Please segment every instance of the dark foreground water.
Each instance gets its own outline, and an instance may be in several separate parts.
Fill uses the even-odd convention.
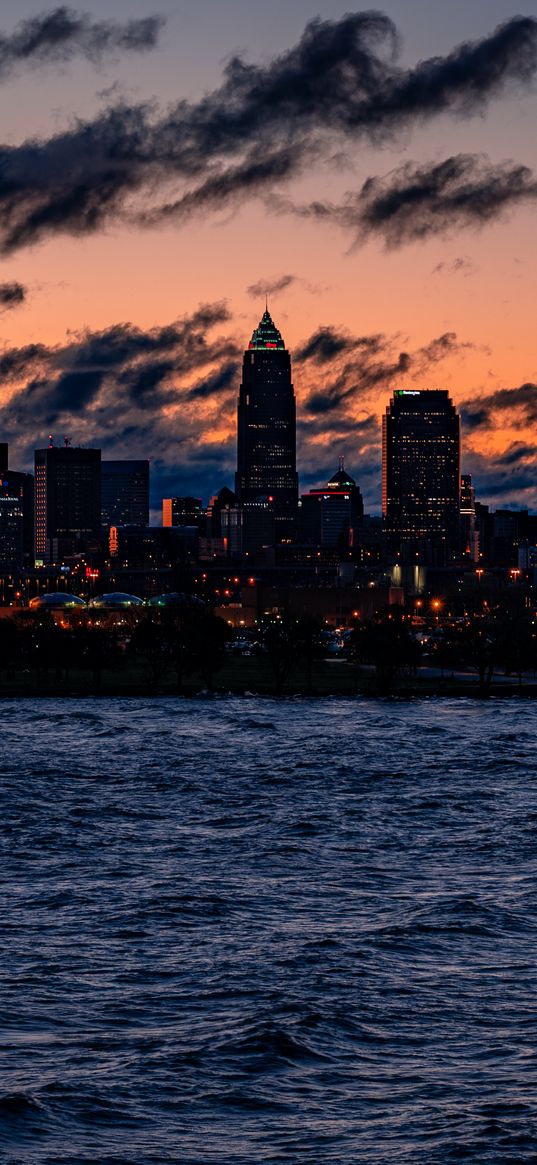
[[[292,700],[219,698],[191,700],[33,700],[3,702],[0,827],[3,835],[2,878],[0,1126],[2,1160],[10,1165],[111,1165],[309,1163],[518,1163],[537,1162],[537,706],[531,702]]]

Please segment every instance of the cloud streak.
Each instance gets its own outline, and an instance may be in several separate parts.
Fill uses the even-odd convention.
[[[26,287],[20,283],[15,281],[0,283],[0,311],[4,312],[20,306],[25,302],[27,295]]]
[[[261,299],[266,296],[276,296],[282,293],[299,281],[296,275],[290,274],[284,274],[277,277],[259,281],[248,286],[246,291],[249,296],[255,299]]]
[[[372,236],[380,236],[388,249],[469,228],[480,228],[522,203],[533,202],[537,199],[537,182],[530,168],[510,162],[493,165],[485,156],[458,154],[436,164],[420,165],[409,161],[383,178],[369,178],[357,194],[349,194],[340,205],[319,201],[303,207],[296,207],[286,200],[275,200],[274,210],[290,210],[298,215],[332,222],[352,234],[356,242],[364,242]]]
[[[64,6],[59,7],[20,22],[11,34],[0,34],[0,81],[5,81],[22,67],[66,62],[77,56],[82,56],[98,65],[105,56],[119,52],[144,52],[155,48],[164,22],[163,17],[157,15],[120,23],[113,21],[95,21],[88,15]]]
[[[295,362],[305,367],[304,377],[314,384],[304,402],[305,412],[312,417],[333,415],[339,425],[348,411],[359,407],[372,391],[389,393],[406,378],[423,376],[444,359],[454,356],[471,345],[459,341],[455,333],[445,333],[413,352],[397,351],[394,337],[378,334],[367,336],[353,336],[347,331],[330,327],[320,327],[298,350]]]
[[[494,97],[529,84],[537,72],[537,20],[515,17],[478,42],[463,44],[446,56],[433,58],[406,70],[398,64],[398,32],[389,18],[378,11],[349,14],[338,21],[311,21],[296,46],[261,67],[236,56],[227,65],[221,85],[197,102],[180,101],[162,114],[150,104],[112,106],[92,121],[78,122],[50,139],[0,147],[0,252],[6,254],[56,234],[86,235],[115,219],[149,227],[187,221],[193,214],[212,212],[270,192],[319,160],[332,157],[336,138],[347,146],[382,142],[442,114],[466,117],[483,110]],[[109,41],[119,47],[123,35],[114,24]],[[80,50],[86,34],[75,29],[72,43]],[[149,25],[148,42],[156,37],[157,28]]]
[[[537,385],[530,381],[514,388],[508,389],[499,389],[492,393],[464,402],[461,408],[463,419],[467,428],[473,431],[489,429],[493,426],[495,417],[500,413],[505,421],[505,414],[514,414],[521,423],[532,427],[537,421]]]

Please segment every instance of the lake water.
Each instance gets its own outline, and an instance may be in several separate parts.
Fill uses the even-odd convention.
[[[2,880],[0,1143],[6,1165],[266,1165],[510,1163],[537,1162],[537,706],[530,701],[293,699],[221,698],[3,701],[1,794]]]

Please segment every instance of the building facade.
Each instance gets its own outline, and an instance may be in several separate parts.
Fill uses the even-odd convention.
[[[24,551],[24,518],[22,493],[3,482],[0,485],[0,573],[13,572],[19,571],[23,567]]]
[[[422,554],[431,563],[442,564],[458,551],[459,542],[460,482],[460,419],[446,390],[396,390],[383,418],[382,443],[382,468],[383,514],[388,543],[393,550],[406,550]]]
[[[192,526],[204,531],[206,520],[202,499],[189,496],[181,497],[164,498],[162,504],[162,527]]]
[[[479,535],[476,522],[475,493],[471,475],[462,475],[461,480],[460,505],[460,532],[461,536],[460,545],[461,556],[469,561],[478,563],[479,559]]]
[[[93,540],[99,540],[101,531],[101,451],[95,448],[51,447],[35,450],[35,550],[37,559],[47,562],[55,562],[66,556],[73,554]]]
[[[311,489],[307,495],[302,495],[299,520],[301,540],[320,547],[348,549],[355,545],[359,531],[363,525],[364,513],[362,494],[354,479],[349,475],[342,460],[338,470],[323,488]]]
[[[238,448],[236,482],[236,495],[239,503],[253,503],[265,499],[274,506],[276,541],[288,541],[293,537],[296,523],[298,499],[298,478],[296,470],[296,402],[291,376],[291,359],[280,333],[266,309],[244,355],[242,381],[240,388],[238,406]]]
[[[101,520],[103,528],[108,529],[113,525],[130,526],[149,526],[149,479],[150,461],[146,460],[103,460],[101,464]]]

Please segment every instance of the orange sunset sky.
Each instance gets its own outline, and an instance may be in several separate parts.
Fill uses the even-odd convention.
[[[333,2],[201,0],[197,3],[73,2],[60,53],[42,34],[42,49],[21,48],[25,22],[55,11],[32,3],[5,1],[1,11],[0,78],[3,88],[0,181],[0,284],[22,288],[1,304],[3,418],[0,439],[10,440],[12,467],[31,467],[33,448],[48,436],[99,446],[107,456],[150,456],[153,464],[153,505],[169,492],[209,495],[234,478],[235,412],[242,351],[263,310],[266,287],[271,311],[292,353],[299,422],[299,470],[303,489],[328,477],[343,453],[372,513],[380,510],[380,416],[394,387],[447,387],[463,412],[463,468],[474,473],[477,497],[492,504],[537,507],[537,358],[534,339],[537,283],[537,4],[530,0],[519,14],[507,0],[401,0],[386,2],[366,29],[363,9]],[[109,127],[142,107],[143,129],[118,152]],[[243,181],[236,168],[273,162],[275,174]],[[364,96],[360,68],[380,60],[382,76]],[[235,53],[244,63],[240,74],[222,90],[224,70]],[[472,66],[463,88],[453,64],[463,59]],[[449,184],[437,168],[461,156]],[[425,61],[428,81],[415,96],[417,71]],[[319,334],[330,341],[322,350],[308,343]],[[445,61],[455,77],[446,98]],[[84,213],[71,209],[84,189]],[[435,106],[431,85],[445,86]],[[512,28],[508,36],[493,38],[500,25]],[[389,86],[397,96],[387,115]],[[188,164],[182,143],[188,126]],[[112,165],[115,192],[107,194]],[[284,78],[286,98],[277,106]]]

